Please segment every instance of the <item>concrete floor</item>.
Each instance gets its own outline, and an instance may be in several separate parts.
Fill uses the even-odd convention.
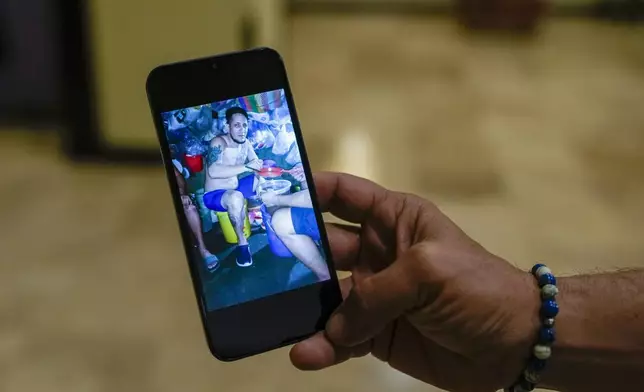
[[[298,16],[293,23],[291,77],[313,168],[340,170],[366,176],[393,188],[421,194],[434,200],[473,236],[495,252],[524,267],[538,260],[545,260],[559,273],[644,265],[644,36],[644,28],[605,25],[573,20],[550,21],[534,39],[470,38],[447,20],[403,17],[339,18]],[[367,357],[318,374],[303,374],[290,367],[285,349],[228,365],[210,358],[204,342],[164,175],[157,169],[70,165],[59,157],[52,137],[5,132],[0,135],[0,153],[4,164],[0,176],[0,250],[0,390],[8,392],[201,391],[226,390],[256,392],[389,390],[412,392],[433,390]]]

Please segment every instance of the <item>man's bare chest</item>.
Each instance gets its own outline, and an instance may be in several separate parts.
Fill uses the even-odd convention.
[[[245,145],[241,145],[237,146],[231,146],[227,147],[223,150],[222,155],[221,163],[224,165],[241,165],[246,163],[248,155],[248,150]]]

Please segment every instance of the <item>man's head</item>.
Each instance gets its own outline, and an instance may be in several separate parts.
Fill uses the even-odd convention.
[[[242,144],[246,142],[248,131],[248,116],[247,112],[243,109],[239,107],[233,107],[228,109],[225,114],[227,125],[231,139],[238,144]]]

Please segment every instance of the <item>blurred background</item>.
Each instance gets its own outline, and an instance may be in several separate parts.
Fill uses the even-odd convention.
[[[182,0],[140,0],[132,2],[101,0],[1,0],[0,7],[0,247],[0,391],[8,391],[258,391],[433,391],[368,357],[318,374],[302,374],[289,367],[286,348],[234,364],[218,363],[207,353],[144,91],[146,72],[160,63],[260,45],[271,45],[285,54],[313,170],[338,170],[368,177],[391,188],[430,197],[463,228],[492,251],[523,267],[544,259],[562,274],[644,265],[644,24],[644,0]]]

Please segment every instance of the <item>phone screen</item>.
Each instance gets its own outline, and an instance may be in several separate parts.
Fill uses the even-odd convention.
[[[184,215],[190,229],[191,249],[197,262],[202,296],[207,311],[214,311],[329,280],[330,273],[304,165],[284,88],[185,107],[180,107],[162,113],[165,137],[168,144]]]

